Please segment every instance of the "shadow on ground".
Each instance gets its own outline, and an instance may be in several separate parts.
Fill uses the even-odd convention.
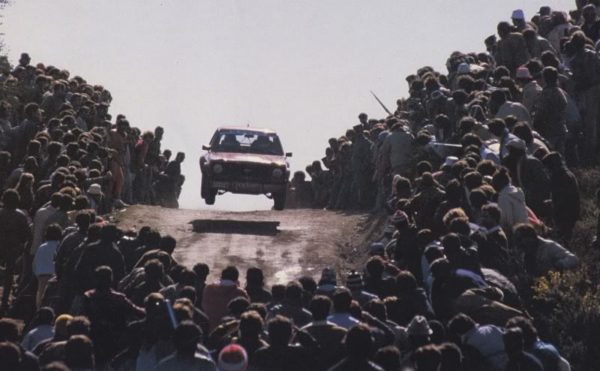
[[[197,219],[192,221],[193,231],[197,233],[212,233],[235,234],[255,235],[266,236],[274,236],[280,233],[279,227],[280,223],[279,221],[258,221],[236,220]]]

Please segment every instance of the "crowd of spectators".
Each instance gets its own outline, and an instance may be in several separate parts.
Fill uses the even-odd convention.
[[[538,162],[520,161],[515,153],[507,157],[508,149],[525,145],[527,159],[534,157],[541,161],[551,152],[557,152],[569,167],[598,164],[598,123],[600,119],[600,63],[598,59],[599,23],[597,6],[594,1],[578,1],[578,9],[568,13],[543,7],[529,21],[522,10],[515,11],[510,22],[499,22],[496,35],[485,38],[485,52],[473,53],[453,52],[447,60],[445,73],[426,66],[406,78],[409,89],[408,98],[397,100],[397,109],[386,118],[375,119],[362,112],[356,124],[339,137],[330,139],[323,158],[308,165],[305,172],[296,172],[292,179],[293,194],[289,201],[292,206],[380,211],[384,210],[394,174],[416,179],[424,172],[436,173],[441,165],[452,166],[453,157],[464,160],[470,157],[477,162],[467,167],[475,170],[480,160],[491,160],[497,166],[504,166],[509,170],[513,185],[530,194],[532,186],[542,191],[535,196],[549,198],[549,173],[535,184],[530,183],[539,173],[529,174],[522,166],[535,171],[541,167]],[[539,200],[532,201],[527,203],[541,216]]]
[[[114,131],[107,115],[108,92],[48,66],[29,67],[27,60],[4,78],[4,86],[27,86],[20,94],[5,97],[1,105],[3,149],[0,165],[5,189],[0,210],[0,250],[4,264],[3,316],[0,320],[0,365],[8,370],[248,370],[384,370],[389,371],[570,370],[570,364],[555,346],[541,339],[524,302],[534,279],[550,272],[576,269],[580,260],[568,249],[580,204],[577,180],[568,167],[597,164],[600,96],[600,63],[597,46],[600,35],[600,1],[581,0],[570,14],[544,7],[528,21],[521,9],[512,12],[512,22],[499,22],[496,36],[485,39],[486,53],[454,53],[448,58],[446,75],[426,66],[407,78],[410,97],[398,101],[397,110],[379,121],[361,113],[358,123],[341,138],[331,138],[324,158],[308,166],[309,182],[301,171],[291,179],[295,206],[369,210],[389,214],[383,235],[369,245],[367,264],[347,273],[325,268],[318,280],[307,277],[268,289],[261,269],[249,268],[242,287],[237,267],[227,266],[216,283],[208,283],[209,267],[201,262],[185,269],[173,256],[177,241],[146,226],[133,235],[101,220],[101,215],[112,206],[121,207],[124,203],[175,200],[182,181],[179,166],[182,156],[169,163],[159,148],[162,131],[133,135],[124,117],[117,117]],[[168,180],[163,191],[156,190],[162,175]],[[12,276],[20,260],[18,282]],[[140,138],[134,147],[127,137]]]
[[[112,95],[103,86],[90,84],[79,76],[71,76],[69,71],[40,63],[33,65],[28,53],[22,53],[15,68],[4,62],[0,67],[0,189],[2,193],[0,213],[0,278],[2,282],[0,312],[3,316],[11,311],[22,317],[40,307],[46,288],[56,282],[57,268],[74,268],[72,251],[87,235],[73,236],[71,251],[65,251],[63,237],[68,236],[73,226],[94,225],[104,215],[132,204],[150,204],[178,208],[178,198],[184,178],[180,170],[185,157],[180,151],[171,159],[172,151],[160,149],[165,129],[159,126],[153,131],[141,132],[137,127],[131,127],[126,117],[120,113],[113,119],[109,112]],[[55,256],[63,256],[63,267],[55,266]]]

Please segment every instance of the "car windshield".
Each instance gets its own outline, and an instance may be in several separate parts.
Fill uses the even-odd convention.
[[[213,151],[240,153],[249,153],[275,155],[283,156],[283,151],[281,144],[277,135],[273,133],[265,133],[253,131],[235,130],[221,130],[215,134],[211,143],[211,147]]]

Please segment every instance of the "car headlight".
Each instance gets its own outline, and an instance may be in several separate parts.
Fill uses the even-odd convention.
[[[282,177],[283,175],[283,171],[281,169],[277,168],[275,169],[274,169],[272,173],[272,177],[278,179]]]
[[[213,173],[217,174],[221,174],[223,171],[223,166],[220,164],[216,164],[212,167]]]

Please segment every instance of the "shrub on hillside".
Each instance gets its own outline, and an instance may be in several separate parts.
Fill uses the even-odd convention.
[[[593,268],[585,263],[581,268],[575,271],[561,273],[552,271],[548,276],[538,279],[533,286],[533,295],[530,307],[541,337],[554,343],[560,350],[564,357],[571,361],[574,370],[588,370],[597,369],[597,360],[600,353],[600,286],[594,274],[590,274]]]

